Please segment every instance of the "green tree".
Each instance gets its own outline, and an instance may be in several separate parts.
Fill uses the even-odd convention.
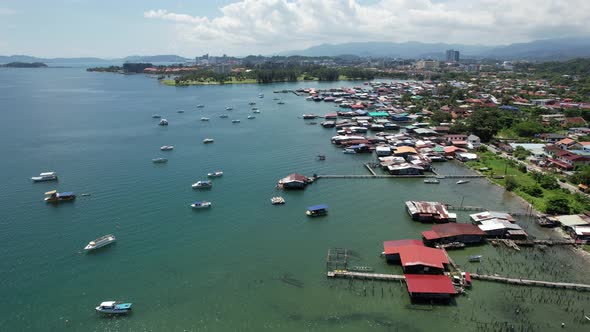
[[[505,178],[505,189],[508,191],[512,191],[519,187],[517,180],[516,181],[515,177],[509,176]]]
[[[540,186],[535,184],[536,185],[531,185],[523,187],[522,190],[522,191],[531,196],[536,197],[542,197],[543,195],[543,191]]]
[[[549,198],[546,202],[546,206],[545,211],[546,213],[555,215],[560,214],[569,214],[571,209],[570,202],[566,197],[562,196],[554,196]]]

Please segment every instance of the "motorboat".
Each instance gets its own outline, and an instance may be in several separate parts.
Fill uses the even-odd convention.
[[[257,109],[253,111],[253,113],[258,114],[260,113],[260,110]]]
[[[353,149],[347,148],[343,150],[343,153],[348,154],[354,154],[358,153]]]
[[[255,111],[260,110],[256,107],[251,108],[252,111]]]
[[[233,110],[233,107],[226,107],[226,110],[229,111]]]
[[[317,115],[311,114],[303,114],[303,119],[316,119],[317,117]]]
[[[220,118],[226,118],[230,117],[226,114],[223,114],[218,117]]]
[[[426,179],[425,178],[424,183],[429,184],[439,184],[440,182],[439,180],[435,179]]]
[[[206,117],[203,117],[199,120],[204,121],[209,121],[210,119]]]
[[[151,160],[153,161],[151,162],[156,163],[166,163],[168,160],[165,158],[155,158]]]
[[[264,98],[264,94],[260,93],[258,94],[258,98]]]
[[[285,204],[285,199],[282,197],[278,196],[276,197],[272,197],[271,200],[271,204],[274,205],[278,205]]]
[[[156,119],[161,118],[161,115],[157,114],[153,114],[155,115],[152,115],[152,118]]]
[[[52,190],[45,193],[46,197],[44,199],[45,202],[50,203],[56,203],[66,201],[71,201],[75,200],[76,196],[73,192],[57,192],[56,190]]]
[[[206,107],[202,104],[200,104],[195,107],[199,108],[202,108]]]
[[[238,123],[242,122],[238,119],[234,119],[233,121],[232,119],[232,123]]]
[[[327,215],[328,211],[328,206],[324,204],[323,205],[319,205],[308,207],[307,212],[306,210],[306,215],[313,217],[323,216]]]
[[[33,182],[37,182],[52,181],[58,180],[57,174],[54,172],[42,172],[44,173],[40,173],[40,175],[35,177],[31,177],[31,179]]]
[[[105,301],[95,308],[98,313],[113,315],[118,315],[127,314],[131,312],[132,307],[132,303],[124,303],[116,301]]]
[[[318,154],[317,159],[321,161],[326,160],[326,156],[324,155],[319,155]]]
[[[256,105],[256,103],[254,102],[249,102],[249,105]]]
[[[177,113],[183,113],[186,111],[182,110],[178,110]]]
[[[254,118],[256,117],[251,115],[246,118],[248,119],[256,119]]]
[[[161,119],[159,123],[157,124],[161,126],[166,126],[168,125],[168,121],[165,119]]]
[[[468,183],[471,181],[469,180],[460,180],[455,183],[457,184],[461,184]]]
[[[203,143],[207,144],[209,143],[213,143],[214,141],[215,140],[211,138],[207,138],[203,140]]]
[[[161,147],[160,150],[163,151],[169,151],[174,149],[174,146],[170,145],[165,145]]]
[[[86,251],[91,251],[108,245],[115,242],[116,241],[116,237],[112,234],[108,234],[89,242],[87,246],[83,249]]]
[[[282,101],[281,102],[280,100],[277,104],[282,105],[286,103]]]
[[[193,184],[192,187],[194,189],[208,189],[212,188],[212,182],[209,180],[201,180],[203,181],[199,181]]]
[[[207,201],[197,201],[190,205],[194,209],[199,209],[210,208],[212,204],[212,203]]]
[[[208,177],[219,177],[223,176],[223,172],[221,171],[216,171],[214,172],[208,173]]]
[[[481,255],[472,255],[474,256],[469,256],[468,258],[469,262],[480,262],[483,256]]]

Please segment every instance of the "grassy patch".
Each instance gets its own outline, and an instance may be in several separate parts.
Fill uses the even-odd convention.
[[[583,250],[585,250],[585,251],[590,253],[590,245],[586,244],[584,245],[583,246]]]

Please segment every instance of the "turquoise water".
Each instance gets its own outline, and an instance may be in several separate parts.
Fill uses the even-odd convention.
[[[566,330],[584,328],[580,310],[590,313],[590,301],[587,294],[523,288],[476,282],[474,289],[451,305],[431,308],[412,307],[404,287],[394,283],[335,280],[325,279],[325,259],[328,248],[343,247],[355,250],[355,264],[374,266],[378,272],[400,273],[399,267],[386,265],[379,256],[384,240],[418,237],[428,226],[412,222],[404,211],[403,202],[409,199],[439,200],[450,203],[483,206],[500,210],[518,211],[526,208],[504,191],[479,179],[458,187],[452,180],[442,180],[440,185],[424,185],[420,179],[321,179],[303,192],[277,192],[276,180],[294,171],[304,174],[367,174],[362,163],[373,159],[367,155],[345,155],[328,142],[334,131],[303,123],[301,113],[324,114],[334,110],[333,105],[309,102],[292,94],[272,94],[273,90],[314,86],[339,87],[347,83],[310,83],[184,87],[165,87],[143,76],[89,73],[77,68],[30,70],[0,69],[0,101],[3,119],[0,129],[4,157],[0,169],[3,179],[0,189],[0,293],[1,331],[277,331],[357,331],[361,330],[410,331],[492,330],[503,323],[549,331],[566,322]],[[551,248],[544,254],[528,249],[516,254],[505,249],[484,246],[450,253],[457,262],[470,270],[551,280],[589,282],[587,264],[568,249]],[[93,309],[100,301],[112,299],[134,302],[134,313],[128,317],[111,319],[97,316]],[[43,192],[54,189],[92,194],[55,207],[43,203]],[[81,250],[90,240],[108,233],[116,234],[118,243],[88,255]],[[195,191],[189,186],[219,168],[225,173],[209,191]],[[329,217],[310,220],[304,214],[306,206],[325,203],[331,207]],[[31,183],[29,178],[50,169],[61,175],[58,183]],[[454,163],[436,165],[440,173],[459,174],[468,171]],[[188,204],[200,198],[214,202],[210,210],[192,211]],[[281,194],[288,203],[283,206],[270,206],[269,198]],[[530,234],[551,235],[522,219]],[[160,127],[151,115],[157,113],[170,121],[169,127]],[[253,121],[245,118],[252,113],[248,102],[256,102],[260,112]],[[484,254],[482,264],[467,263],[468,255]],[[160,156],[170,159],[167,164],[155,165],[150,159]],[[174,151],[160,152],[161,145],[175,145]],[[207,137],[216,139],[214,144],[201,143]],[[317,154],[325,154],[327,161],[316,161]],[[242,119],[240,124],[231,124],[231,119]],[[275,96],[286,102],[278,106]],[[202,117],[212,118],[209,122],[198,121]],[[218,118],[224,112],[230,119]]]

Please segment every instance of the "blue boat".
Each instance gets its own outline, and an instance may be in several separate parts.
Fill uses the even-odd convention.
[[[115,301],[105,301],[95,308],[97,312],[105,314],[117,315],[130,313],[132,308],[132,303],[123,303]]]
[[[328,206],[324,204],[321,205],[311,206],[307,208],[306,214],[311,217],[323,216],[327,215],[328,211]]]

